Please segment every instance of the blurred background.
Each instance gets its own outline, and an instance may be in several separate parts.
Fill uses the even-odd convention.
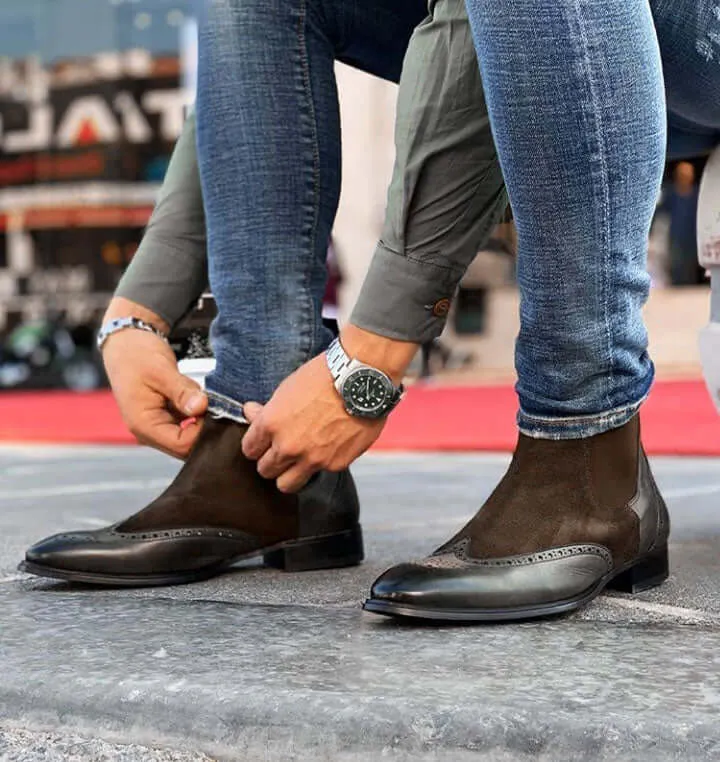
[[[106,384],[93,344],[100,317],[124,268],[134,255],[195,90],[196,30],[189,0],[1,0],[0,11],[0,389],[65,388],[88,391]],[[393,157],[394,86],[339,65],[338,70],[344,137],[344,186],[332,243],[337,263],[328,293],[329,314],[346,316],[360,286],[380,230]],[[669,165],[651,237],[649,265],[654,289],[646,312],[653,352],[661,376],[700,377],[696,332],[707,322],[707,283],[696,259],[695,215],[702,162]],[[515,235],[512,222],[499,226],[464,278],[444,337],[419,355],[412,373],[448,383],[473,383],[513,378],[513,340],[517,330],[517,294],[514,287]],[[185,352],[191,332],[202,336],[212,315],[212,300],[208,300],[176,334],[176,348]]]

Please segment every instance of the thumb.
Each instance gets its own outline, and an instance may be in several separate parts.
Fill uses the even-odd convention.
[[[196,416],[203,415],[206,411],[208,403],[207,396],[199,385],[173,368],[164,380],[164,388],[160,390],[178,411],[188,416]]]

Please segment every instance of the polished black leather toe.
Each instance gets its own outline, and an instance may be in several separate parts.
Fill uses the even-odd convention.
[[[373,610],[373,602],[382,602],[415,608],[419,611],[433,611],[438,615],[447,614],[449,618],[463,618],[463,614],[476,618],[492,618],[502,612],[509,619],[514,614],[525,616],[540,605],[550,607],[580,598],[594,591],[612,571],[612,558],[608,550],[600,546],[589,545],[551,549],[543,553],[482,561],[468,559],[454,553],[433,556],[421,562],[400,565],[389,570],[373,584],[366,608]]]
[[[103,530],[60,534],[46,538],[28,549],[22,569],[31,573],[80,581],[136,585],[141,584],[170,584],[169,580],[190,581],[217,573],[228,561],[258,552],[258,538],[235,531],[206,528],[181,529],[142,533],[121,533],[111,527]]]

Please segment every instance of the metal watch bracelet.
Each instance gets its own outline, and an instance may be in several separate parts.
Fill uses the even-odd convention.
[[[101,351],[105,343],[110,336],[120,331],[127,329],[135,329],[153,333],[167,342],[168,336],[151,324],[137,317],[128,316],[112,320],[103,325],[100,330],[97,337],[97,349]]]

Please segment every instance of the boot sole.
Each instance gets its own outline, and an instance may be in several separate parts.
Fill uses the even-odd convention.
[[[113,587],[149,587],[183,585],[207,580],[228,571],[235,563],[262,557],[266,566],[288,572],[314,571],[360,565],[364,559],[362,530],[359,524],[352,529],[337,533],[285,542],[233,557],[213,566],[191,571],[158,574],[122,575],[69,570],[47,566],[26,560],[19,564],[18,570],[41,577],[91,585]]]
[[[548,604],[507,609],[454,609],[421,607],[379,599],[368,598],[363,605],[363,609],[369,612],[381,615],[427,620],[443,621],[474,622],[520,621],[551,617],[576,611],[586,606],[607,589],[626,593],[635,594],[661,585],[669,576],[667,548],[661,548],[603,577],[593,589],[576,598],[553,602]]]

